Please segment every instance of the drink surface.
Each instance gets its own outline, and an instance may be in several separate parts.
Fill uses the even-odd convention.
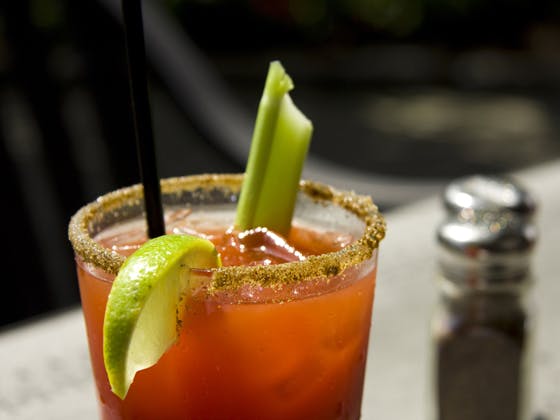
[[[312,419],[359,419],[361,396],[375,282],[375,257],[328,280],[311,281],[279,291],[253,286],[209,296],[203,292],[188,299],[181,317],[179,339],[155,366],[138,374],[125,400],[121,400],[110,391],[102,361],[102,332],[104,311],[112,280],[111,276],[78,263],[78,276],[95,378],[97,383],[104,419]],[[351,241],[350,236],[295,226],[286,241],[271,232],[260,230],[239,234],[228,230],[229,221],[218,214],[200,217],[181,210],[167,215],[166,225],[170,233],[186,233],[202,235],[213,241],[221,255],[224,265],[255,264],[275,264],[297,260],[312,255],[340,249]],[[141,223],[122,225],[119,229],[103,233],[97,240],[125,255],[132,253],[145,240]]]
[[[211,240],[215,245],[222,258],[223,265],[227,266],[260,264],[267,265],[300,260],[306,256],[336,251],[349,244],[352,240],[351,235],[334,232],[326,232],[310,226],[305,227],[295,226],[290,232],[286,239],[269,230],[258,228],[238,233],[230,228],[232,215],[230,211],[194,212],[183,209],[177,209],[166,213],[166,224],[168,233],[197,235]],[[134,220],[117,226],[100,234],[96,239],[106,247],[110,248],[124,255],[130,255],[146,240],[143,220]]]

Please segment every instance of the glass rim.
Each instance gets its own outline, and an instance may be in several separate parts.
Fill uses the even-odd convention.
[[[212,269],[212,278],[208,291],[227,290],[250,284],[257,284],[264,287],[299,283],[305,279],[333,277],[350,267],[369,260],[385,235],[386,226],[384,218],[370,196],[356,194],[352,191],[343,191],[322,183],[306,180],[301,180],[299,192],[305,194],[314,201],[333,204],[357,216],[365,224],[362,236],[340,250],[308,257],[304,260],[272,265],[231,266]],[[84,262],[92,264],[110,274],[117,274],[126,257],[113,250],[104,247],[94,240],[89,228],[95,220],[96,215],[114,211],[127,205],[142,205],[143,188],[141,184],[136,184],[104,194],[81,208],[72,216],[68,228],[68,236],[75,254]],[[239,193],[243,179],[243,174],[202,174],[161,179],[161,195],[200,190],[210,191],[218,186],[234,193]]]

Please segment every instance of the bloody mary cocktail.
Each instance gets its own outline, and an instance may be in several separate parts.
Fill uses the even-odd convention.
[[[368,198],[339,192],[323,185],[303,182],[298,196],[293,225],[287,238],[262,233],[245,235],[230,231],[242,177],[234,175],[177,178],[163,181],[162,190],[168,233],[203,235],[214,242],[222,257],[224,267],[199,273],[205,279],[184,302],[177,320],[179,339],[154,366],[138,373],[124,401],[114,395],[109,386],[102,357],[102,335],[104,312],[112,280],[126,256],[145,240],[140,186],[128,188],[104,196],[80,210],[70,222],[70,236],[76,255],[79,283],[93,369],[103,419],[292,419],[359,419],[374,292],[378,243],[384,236],[384,220]]]

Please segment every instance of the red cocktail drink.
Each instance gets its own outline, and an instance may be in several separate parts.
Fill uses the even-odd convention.
[[[199,273],[206,280],[184,301],[178,317],[179,339],[154,366],[138,373],[124,401],[114,395],[110,389],[103,364],[102,345],[104,311],[113,278],[126,254],[145,239],[142,222],[129,222],[141,213],[140,187],[125,189],[105,196],[78,212],[71,222],[70,235],[76,254],[81,296],[93,368],[104,419],[359,419],[375,283],[377,247],[384,233],[383,220],[370,200],[360,196],[340,193],[321,185],[307,183],[302,186],[290,235],[284,239],[262,233],[246,237],[226,232],[232,224],[235,202],[241,183],[241,176],[194,176],[163,182],[163,196],[169,233],[194,233],[207,237],[216,244],[225,265],[234,265]]]

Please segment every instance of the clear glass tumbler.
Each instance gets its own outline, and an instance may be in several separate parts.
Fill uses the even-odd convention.
[[[103,364],[102,335],[105,306],[113,279],[127,255],[146,239],[146,228],[143,216],[142,186],[137,185],[109,193],[86,205],[73,216],[69,226],[69,236],[75,252],[77,272],[93,370],[103,419],[307,419],[359,419],[376,278],[378,247],[385,233],[384,219],[369,197],[338,191],[328,186],[312,182],[301,182],[290,236],[313,252],[303,260],[270,265],[227,266],[207,272],[207,280],[186,302],[179,325],[179,338],[155,366],[138,373],[125,399],[121,400],[111,392]],[[162,180],[162,197],[168,234],[195,233],[213,237],[232,226],[243,175],[201,175]]]

